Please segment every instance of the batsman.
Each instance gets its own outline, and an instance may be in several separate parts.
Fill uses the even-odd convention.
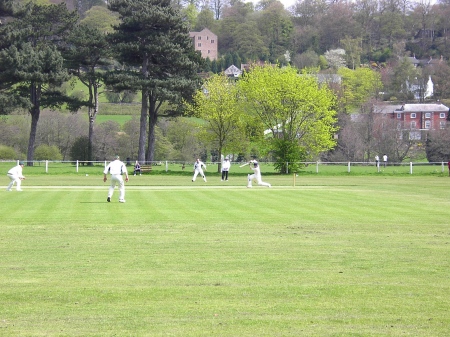
[[[249,167],[253,172],[253,174],[248,174],[248,181],[247,188],[252,188],[252,182],[254,178],[256,180],[258,185],[263,186],[271,187],[271,184],[262,181],[261,173],[260,171],[260,167],[257,161],[252,159],[249,163]]]

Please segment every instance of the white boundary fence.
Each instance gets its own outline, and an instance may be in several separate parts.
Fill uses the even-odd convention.
[[[401,169],[404,174],[406,167],[411,175],[414,173],[414,169],[418,167],[430,167],[434,173],[445,173],[448,163],[446,162],[423,162],[395,163],[389,162],[385,167],[383,162],[379,162],[377,166],[375,162],[318,162],[296,162],[297,165],[302,165],[300,171],[304,171],[307,167],[309,172],[321,173],[326,166],[338,166],[346,169],[347,173],[353,172],[356,168],[367,167],[374,167],[378,173],[388,169],[392,170]],[[50,171],[53,164],[66,164],[74,167],[75,172],[79,172],[80,168],[90,164],[105,167],[110,161],[56,161],[46,160],[44,161],[34,161],[32,166],[44,166],[46,174]],[[151,165],[160,168],[166,172],[175,168],[180,171],[185,169],[189,171],[194,162],[172,161],[155,161],[142,163],[140,165]],[[19,164],[18,160],[4,160],[0,163],[12,163]],[[290,171],[290,163],[286,163],[286,174],[295,173]],[[209,166],[218,165],[218,162],[205,162]],[[273,165],[273,162],[260,162],[261,165]],[[127,166],[133,167],[134,162],[126,162]],[[232,162],[232,165],[241,165],[243,162]],[[22,161],[26,164],[28,162]]]

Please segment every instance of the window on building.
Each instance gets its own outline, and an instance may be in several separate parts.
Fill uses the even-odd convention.
[[[410,116],[410,118],[416,118],[416,113],[411,113]]]
[[[429,113],[425,113],[425,118],[431,118],[431,113],[427,112]]]
[[[440,113],[440,118],[445,118],[446,116],[446,114],[444,113]]]
[[[201,47],[201,43],[198,43],[198,47]]]
[[[440,129],[445,129],[446,127],[446,122],[444,121],[440,121]]]
[[[397,119],[401,119],[401,115],[403,115],[401,113],[397,113]]]
[[[417,122],[413,121],[411,123],[411,129],[416,129],[416,123]]]
[[[211,43],[214,43],[216,41],[212,39],[211,38]]]
[[[210,52],[212,51],[208,50],[208,54],[210,54]]]
[[[201,40],[201,36],[198,36],[198,40]]]
[[[205,37],[208,39],[206,40],[209,40],[209,36]]]
[[[431,121],[427,120],[429,121],[425,121],[425,129],[430,129],[431,127]]]
[[[420,131],[411,131],[409,136],[410,140],[419,140],[421,139],[421,135]]]

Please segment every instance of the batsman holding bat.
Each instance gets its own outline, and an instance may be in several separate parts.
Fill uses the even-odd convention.
[[[260,169],[258,162],[256,160],[252,160],[249,162],[250,168],[252,171],[253,169],[253,174],[248,174],[248,181],[247,188],[252,188],[252,180],[255,179],[260,186],[266,186],[270,188],[271,186],[271,184],[262,181],[262,179]]]

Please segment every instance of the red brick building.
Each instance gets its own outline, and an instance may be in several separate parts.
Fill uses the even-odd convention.
[[[379,106],[375,108],[375,112],[381,114],[382,117],[388,117],[393,120],[396,121],[397,129],[402,130],[409,130],[410,134],[410,139],[421,139],[422,131],[445,129],[447,126],[449,113],[449,107],[439,103],[423,103],[419,104],[406,104],[394,106],[393,105]]]

